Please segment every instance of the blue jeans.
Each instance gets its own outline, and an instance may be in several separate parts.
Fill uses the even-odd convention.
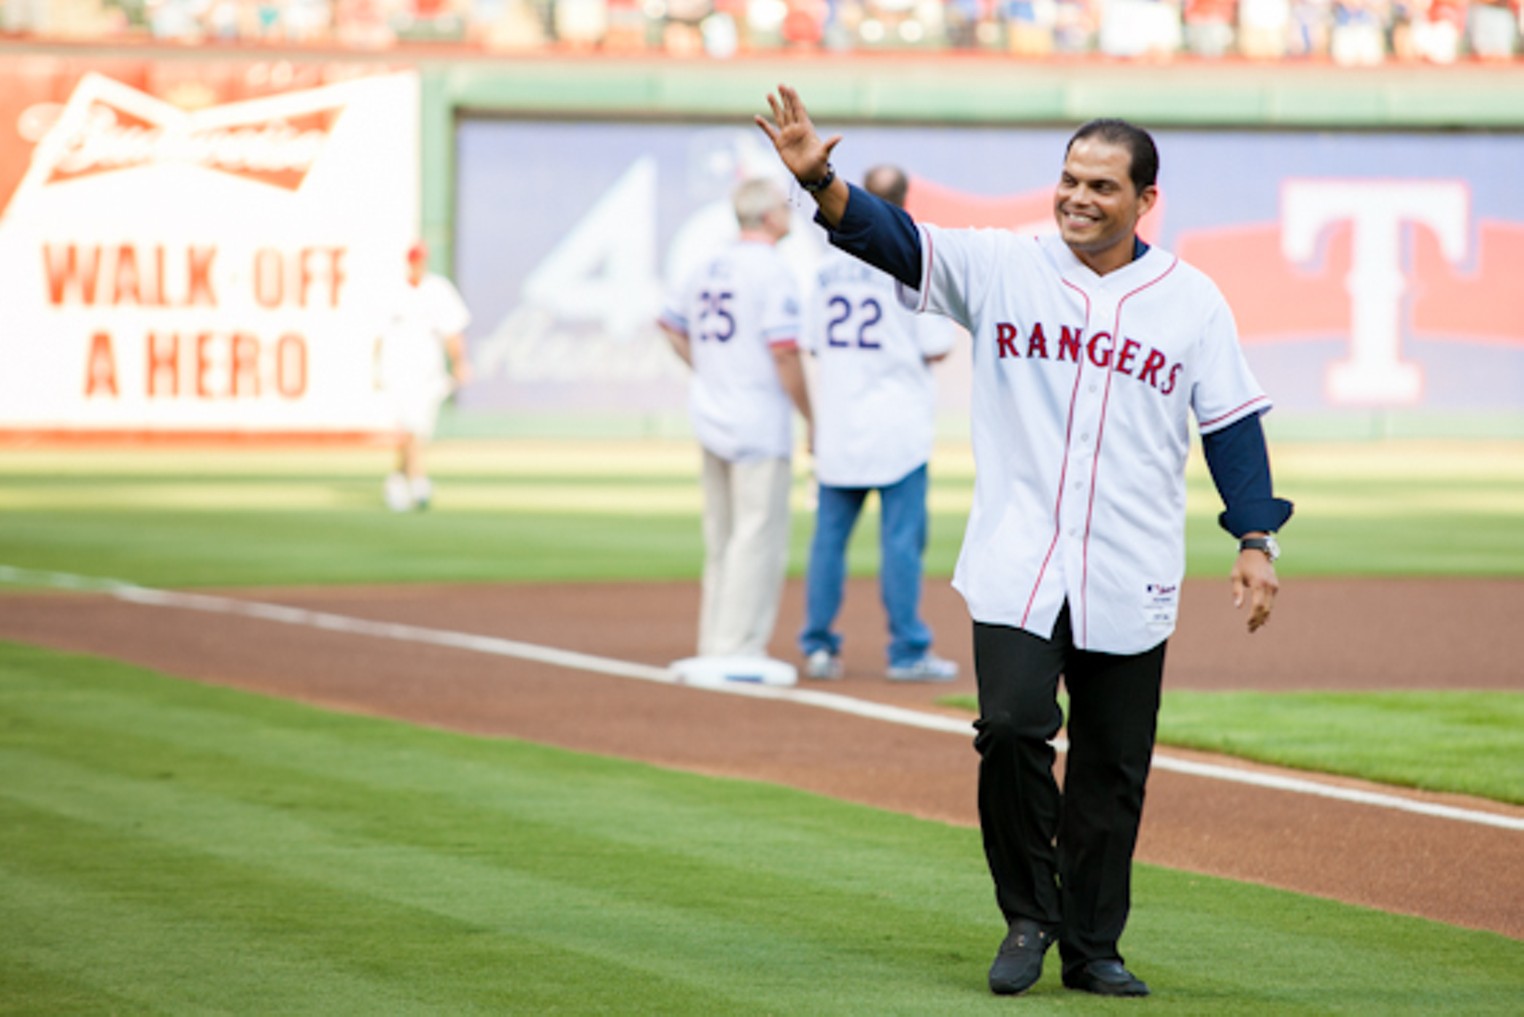
[[[908,666],[923,657],[932,643],[932,634],[919,615],[923,555],[927,538],[927,467],[923,464],[899,481],[878,489],[881,505],[881,546],[880,589],[890,632],[888,666]],[[798,643],[805,656],[823,648],[836,655],[843,638],[832,630],[844,596],[847,544],[867,496],[874,488],[839,488],[821,484],[818,488],[818,508],[807,573],[806,620]]]

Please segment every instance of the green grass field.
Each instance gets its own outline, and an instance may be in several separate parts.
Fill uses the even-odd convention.
[[[427,514],[393,516],[380,507],[380,478],[390,462],[385,451],[115,450],[100,452],[0,451],[0,563],[169,586],[394,582],[465,582],[698,577],[701,562],[696,451],[684,441],[526,441],[440,443],[432,455],[438,491],[435,507]],[[1291,444],[1274,449],[1278,488],[1299,506],[1283,537],[1282,575],[1403,576],[1453,575],[1524,576],[1524,442],[1429,442]],[[926,568],[931,577],[950,576],[972,492],[973,468],[965,445],[942,446],[933,462],[931,539]],[[1199,459],[1188,472],[1187,568],[1192,575],[1225,575],[1235,549],[1215,523],[1216,495]],[[809,480],[801,470],[796,485],[791,572],[802,574],[808,537]],[[876,522],[868,512],[853,545],[852,570],[867,575],[876,561]]]
[[[0,1013],[978,1014],[1013,1005],[985,994],[982,975],[999,934],[975,834],[768,787],[693,777],[509,742],[478,740],[325,713],[24,646],[0,646]],[[696,454],[687,442],[444,442],[434,452],[438,500],[430,513],[392,516],[379,505],[385,451],[0,450],[0,564],[164,587],[697,578],[701,556]],[[1164,870],[1142,868],[1125,951],[1159,994],[1142,1005],[1167,1014],[1518,1013],[1524,1000],[1524,943]],[[1282,576],[1524,575],[1524,442],[1389,442],[1358,445],[1291,444],[1275,448],[1278,487],[1299,506],[1283,537]],[[1161,722],[1165,739],[1399,783],[1524,800],[1524,727],[1517,695],[1169,698]],[[973,484],[965,449],[948,445],[933,462],[931,576],[950,574]],[[1193,575],[1224,575],[1233,546],[1215,527],[1212,487],[1198,461],[1189,475],[1188,565]],[[1052,974],[1017,1005],[1029,1013],[1099,1012],[1124,1007],[1062,992]],[[799,477],[793,571],[803,571],[809,483]],[[854,543],[853,571],[869,573],[876,558],[871,518]]]
[[[697,777],[504,740],[479,739],[311,709],[91,659],[0,643],[0,1014],[413,1014],[830,1015],[1081,1014],[1142,1007],[1169,1015],[1359,1014],[1515,1014],[1524,995],[1524,945],[1506,938],[1140,865],[1126,951],[1157,992],[1148,1002],[1102,1001],[1063,991],[1051,962],[1043,980],[1019,1002],[990,997],[982,980],[999,929],[975,832],[759,784]]]

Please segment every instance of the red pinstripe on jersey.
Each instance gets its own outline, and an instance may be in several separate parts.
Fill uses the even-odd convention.
[[[919,301],[916,309],[917,313],[925,311],[928,303],[931,289],[931,273],[934,260],[934,246],[932,238],[926,230],[921,229],[920,234],[925,252],[923,264]]]
[[[1087,586],[1088,582],[1088,554],[1095,499],[1096,485],[1112,380],[1115,373],[1116,357],[1108,360],[1106,372],[1106,388],[1103,394],[1100,419],[1097,426],[1096,447],[1093,459],[1083,547],[1081,582],[1080,586],[1079,637],[1082,642],[1087,638],[1088,606]],[[1178,263],[1177,257],[1158,276],[1140,285],[1120,298],[1117,303],[1112,333],[1113,343],[1120,343],[1121,336],[1120,324],[1123,306],[1130,298],[1157,284],[1173,272]]]
[[[1070,399],[1061,470],[1054,510],[1054,534],[1037,575],[1019,626],[1025,629],[1048,566],[1061,536],[1061,510],[1067,476],[1068,452],[1071,440],[1075,406],[1086,359],[1083,352],[1076,358],[1076,376]],[[1088,293],[1071,283],[1066,279],[1060,279],[1064,284],[1079,293],[1086,306],[1084,332],[1088,335],[1091,310],[1091,302]]]

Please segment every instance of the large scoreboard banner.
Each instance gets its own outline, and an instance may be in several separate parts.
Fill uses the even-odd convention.
[[[68,74],[66,95],[55,100],[23,94],[7,99],[0,146],[0,431],[16,434],[263,435],[354,437],[378,432],[384,426],[371,364],[388,289],[402,285],[407,247],[416,237],[419,204],[417,76],[396,72],[229,98],[200,88],[190,109],[104,73]]]
[[[1191,261],[1216,280],[1234,310],[1249,360],[1278,405],[1277,418],[1386,412],[1516,419],[1524,410],[1524,187],[1524,135],[1501,133],[1352,133],[1159,130],[1162,201],[1142,222],[1144,236]],[[459,125],[457,272],[476,317],[472,335],[479,380],[464,394],[465,406],[533,412],[681,411],[686,374],[652,324],[665,288],[702,252],[735,232],[727,194],[741,176],[779,171],[768,142],[752,124],[698,124],[467,119]],[[897,162],[911,174],[909,210],[920,219],[948,226],[990,226],[1037,232],[1054,229],[1050,202],[1069,130],[822,124],[822,132],[846,135],[833,157],[839,172],[856,181],[874,162]],[[937,370],[941,406],[950,415],[966,412],[970,361],[965,348]],[[823,232],[809,222],[807,199],[787,245],[803,277],[818,254]]]

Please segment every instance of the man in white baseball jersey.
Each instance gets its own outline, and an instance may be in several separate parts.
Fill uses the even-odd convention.
[[[1210,471],[1226,506],[1218,521],[1241,541],[1230,579],[1235,605],[1249,604],[1248,631],[1267,622],[1278,587],[1274,533],[1290,517],[1291,504],[1274,496],[1260,417],[1271,405],[1244,362],[1231,313],[1216,287],[1202,273],[1137,237],[1137,222],[1156,202],[1157,151],[1149,134],[1121,120],[1098,120],[1082,126],[1069,141],[1054,198],[1058,234],[1036,238],[999,230],[955,230],[914,223],[906,213],[836,178],[828,159],[841,136],[821,140],[796,92],[783,85],[768,99],[774,119],[756,118],[801,186],[814,195],[832,243],[895,275],[907,306],[948,316],[970,330],[973,348],[972,438],[977,471],[974,501],[954,582],[971,610],[980,711],[974,743],[980,755],[979,806],[986,856],[1008,931],[988,975],[994,993],[1015,994],[1037,983],[1047,947],[1059,943],[1064,986],[1103,995],[1142,996],[1150,990],[1124,966],[1118,945],[1130,908],[1130,873],[1154,739],[1166,640],[1173,631],[1184,569],[1184,471],[1194,414]],[[1060,675],[1069,693],[1068,748],[1062,794],[1052,775],[1053,740],[1064,721],[1056,697]]]
[[[902,681],[939,681],[955,679],[958,666],[931,653],[932,633],[919,614],[922,560],[927,536],[927,467],[934,439],[935,391],[929,365],[949,354],[956,332],[945,319],[914,315],[898,305],[894,278],[842,252],[829,250],[817,272],[806,345],[814,360],[816,518],[806,582],[806,621],[798,639],[809,678],[832,679],[841,676],[841,636],[833,629],[844,595],[846,547],[869,492],[878,491],[881,515],[880,589],[889,624],[888,678]],[[909,180],[899,167],[885,165],[872,168],[864,178],[865,190],[903,208]]]
[[[658,321],[678,355],[693,368],[689,406],[693,428],[703,451],[704,531],[705,551],[698,647],[699,656],[764,657],[775,625],[787,562],[794,409],[810,422],[810,404],[798,348],[801,308],[795,276],[774,246],[791,230],[791,210],[778,183],[760,178],[741,182],[732,196],[741,235],[735,243],[704,262],[668,301]]]
[[[378,379],[398,433],[397,468],[386,479],[384,493],[387,505],[395,512],[427,507],[433,493],[424,458],[424,448],[434,435],[439,409],[452,390],[470,379],[464,334],[471,317],[456,287],[446,278],[428,271],[426,245],[420,240],[408,250],[406,285],[399,288],[394,302],[386,311],[377,352]]]

